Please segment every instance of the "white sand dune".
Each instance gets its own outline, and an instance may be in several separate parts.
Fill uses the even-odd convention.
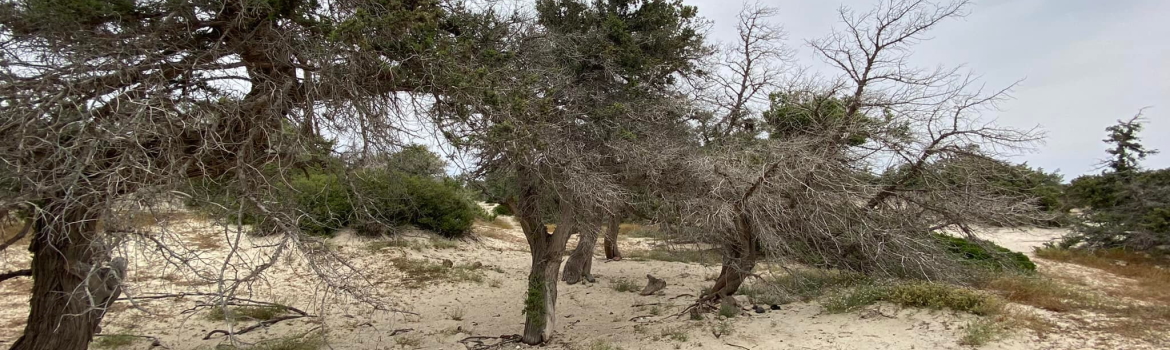
[[[237,337],[241,341],[251,343],[323,330],[331,349],[391,349],[415,347],[426,349],[468,349],[471,342],[459,342],[472,336],[498,337],[522,332],[522,302],[530,258],[520,231],[477,224],[478,240],[461,242],[456,249],[414,249],[391,247],[371,251],[369,241],[343,234],[331,240],[330,245],[361,269],[384,298],[394,301],[395,306],[418,315],[379,311],[345,294],[328,293],[301,259],[282,259],[261,281],[242,291],[240,297],[284,303],[324,317],[295,319]],[[720,321],[675,317],[718,270],[716,266],[670,262],[625,260],[607,263],[599,255],[592,268],[598,283],[561,286],[557,308],[558,320],[555,339],[546,349],[589,349],[594,342],[605,342],[626,349],[962,349],[957,340],[974,315],[877,305],[856,313],[826,314],[816,303],[796,303],[762,314],[750,313],[728,320],[735,332],[716,338],[712,332]],[[222,336],[203,339],[211,330],[228,328],[227,324],[207,320],[205,312],[185,313],[198,303],[199,297],[177,297],[119,304],[103,324],[103,332],[154,336],[170,349],[210,349],[227,342]],[[213,292],[219,286],[188,278],[186,273],[167,267],[150,251],[129,246],[121,252],[131,258],[130,295],[145,296],[160,293]],[[1157,346],[1115,336],[1077,330],[1074,322],[1066,328],[1042,338],[1025,330],[982,347],[986,349],[1153,349]],[[401,274],[390,260],[399,257],[484,265],[482,282],[438,282],[409,289],[401,283]],[[19,335],[27,310],[28,279],[20,278],[0,284],[0,347],[7,347]],[[1009,248],[1025,252],[1061,234],[1060,230],[995,230],[987,236]],[[612,280],[623,278],[644,283],[647,273],[667,280],[668,286],[660,295],[642,296],[609,288]],[[247,238],[240,255],[252,264],[261,263],[272,238]],[[27,265],[29,255],[22,249],[11,249],[0,257],[0,270]],[[227,253],[224,246],[202,250],[210,274]],[[193,237],[217,232],[195,222],[175,229],[182,235]],[[623,248],[629,251],[648,247],[646,240],[623,238]],[[135,350],[151,348],[147,340],[129,346]],[[521,345],[507,344],[504,349],[527,348]],[[253,324],[244,320],[235,329]],[[483,338],[487,345],[500,340]],[[1055,265],[1044,263],[1042,269]]]

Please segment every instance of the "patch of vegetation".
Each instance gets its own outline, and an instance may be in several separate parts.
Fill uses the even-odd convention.
[[[731,335],[734,333],[734,328],[730,320],[720,320],[710,323],[710,330],[713,335],[717,338],[724,336]]]
[[[123,347],[129,346],[138,340],[139,338],[132,335],[122,334],[112,334],[108,335],[102,335],[92,342],[94,347],[109,349],[119,349]]]
[[[492,210],[492,214],[499,216],[512,216],[514,215],[508,206],[501,204],[497,204]]]
[[[596,340],[589,345],[589,350],[622,350],[622,348],[607,341],[603,340]]]
[[[206,318],[213,321],[226,321],[233,322],[246,320],[263,321],[270,320],[287,312],[287,308],[277,305],[257,305],[253,306],[229,306],[227,310],[230,310],[230,316],[221,305],[213,308],[206,314]]]
[[[665,239],[666,235],[656,226],[652,225],[647,226],[634,223],[623,223],[619,225],[619,234],[631,237],[638,238]]]
[[[616,291],[621,292],[638,292],[641,288],[637,283],[627,278],[616,278],[611,280],[610,284],[610,288]]]
[[[718,249],[695,250],[687,249],[658,249],[654,250],[636,251],[625,252],[627,258],[635,260],[651,260],[673,262],[691,263],[712,264],[719,262],[720,253]]]
[[[737,307],[729,303],[722,303],[718,311],[719,315],[725,318],[734,318],[740,314],[740,309]]]
[[[546,321],[545,318],[546,308],[544,295],[545,291],[545,286],[544,282],[530,277],[528,290],[526,294],[525,305],[523,312],[526,317],[527,322],[535,327],[543,327]]]
[[[963,329],[963,335],[959,341],[959,345],[981,346],[986,344],[1003,336],[1006,332],[1003,324],[990,319],[982,318],[971,322]]]
[[[426,243],[404,238],[394,238],[392,239],[378,240],[370,242],[366,245],[366,249],[371,252],[376,252],[386,248],[399,248],[410,249],[416,251],[420,251],[428,247]]]
[[[325,345],[324,338],[318,333],[314,332],[303,336],[294,336],[262,341],[253,346],[242,348],[233,346],[229,344],[221,344],[216,346],[215,350],[240,350],[244,349],[253,350],[317,350]]]
[[[463,307],[459,306],[455,306],[445,310],[444,313],[450,320],[458,321],[462,321],[465,315],[466,311]]]
[[[462,264],[447,266],[441,263],[437,263],[424,259],[414,259],[403,257],[389,259],[396,268],[406,275],[402,280],[405,287],[410,288],[421,288],[431,283],[439,281],[460,282],[470,282],[481,283],[484,278],[481,266]]]
[[[660,334],[660,337],[669,340],[680,342],[687,342],[689,339],[689,335],[686,328],[682,326],[678,326],[680,327],[664,328]]]
[[[1004,304],[1001,300],[992,295],[965,288],[939,283],[914,281],[900,283],[865,285],[844,289],[829,295],[822,299],[822,306],[830,313],[847,312],[882,301],[904,306],[937,309],[948,309],[980,315],[991,315],[1002,311]]]
[[[410,348],[412,349],[421,347],[422,342],[422,338],[417,336],[411,335],[402,335],[395,337],[395,344],[402,348]]]
[[[1096,303],[1091,295],[1074,290],[1070,287],[1049,279],[1038,276],[1023,276],[1007,275],[986,280],[981,287],[998,293],[1005,299],[1012,302],[1031,306],[1055,312],[1065,312],[1084,307]]]
[[[1108,151],[1110,158],[1106,160],[1107,170],[1101,174],[1080,176],[1071,182],[1066,192],[1069,201],[1083,210],[1080,220],[1073,225],[1073,232],[1067,236],[1061,244],[1062,248],[1080,247],[1097,249],[1106,248],[1124,248],[1132,250],[1165,254],[1165,246],[1170,245],[1170,189],[1170,169],[1144,170],[1138,163],[1148,155],[1155,154],[1157,150],[1148,149],[1143,146],[1138,135],[1144,128],[1144,120],[1138,116],[1107,128],[1108,138],[1104,140],[1112,146]]]
[[[458,241],[451,239],[441,238],[431,239],[430,242],[431,246],[435,249],[454,249],[458,247]]]
[[[281,175],[281,180],[271,182],[277,185],[278,196],[288,202],[279,210],[293,212],[298,219],[297,227],[305,233],[328,236],[345,227],[352,227],[357,235],[376,237],[391,235],[396,227],[408,225],[435,232],[450,238],[461,237],[469,233],[472,223],[483,211],[460,184],[441,173],[432,175],[433,165],[431,160],[419,161],[422,157],[413,153],[426,152],[425,148],[409,147],[399,153],[412,153],[408,156],[390,155],[379,168],[346,169],[339,160],[327,161],[324,167]],[[188,205],[207,212],[213,216],[253,225],[257,234],[277,233],[278,228],[257,209],[244,205],[243,216],[237,214],[242,201],[238,198],[239,189],[232,188],[227,180],[200,178],[191,181],[189,191],[196,194]]]
[[[869,278],[861,274],[837,270],[809,269],[792,269],[787,273],[770,275],[743,286],[738,290],[737,294],[747,295],[753,302],[763,304],[784,304],[794,301],[808,301],[824,295],[827,291],[873,283]]]
[[[996,271],[1011,271],[1034,272],[1036,268],[1035,264],[1025,255],[984,240],[973,240],[941,234],[934,234],[935,238],[941,242],[946,249],[967,264]]]

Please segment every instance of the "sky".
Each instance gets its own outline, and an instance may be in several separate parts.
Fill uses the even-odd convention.
[[[1128,119],[1144,109],[1146,127],[1142,135],[1147,148],[1160,149],[1167,152],[1151,156],[1141,164],[1148,169],[1170,168],[1170,1],[1154,0],[1101,1],[1095,0],[984,0],[975,2],[969,7],[967,16],[943,23],[928,35],[931,39],[914,47],[913,62],[924,67],[961,65],[982,78],[989,88],[1004,87],[1020,80],[1012,94],[1013,98],[1000,104],[1000,111],[990,116],[1003,125],[1024,128],[1039,126],[1046,136],[1045,141],[1030,152],[1016,156],[1013,160],[1063,174],[1066,181],[1081,175],[1101,172],[1098,165],[1105,156],[1105,128],[1120,119]],[[759,3],[780,10],[770,21],[784,27],[799,63],[815,71],[829,68],[805,45],[805,40],[825,36],[838,24],[837,9],[844,5],[861,12],[871,9],[879,0],[772,0]],[[712,22],[708,39],[726,41],[735,40],[735,18],[742,5],[733,1],[711,0],[683,0],[686,4],[698,6],[700,15]]]

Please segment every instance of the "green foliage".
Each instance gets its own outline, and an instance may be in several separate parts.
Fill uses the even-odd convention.
[[[230,319],[227,311],[221,306],[217,306],[211,309],[206,316],[207,319],[214,321],[223,321],[234,322],[241,320],[268,321],[287,312],[285,307],[277,305],[255,305],[253,306],[235,306],[229,307],[230,313]]]
[[[616,278],[611,281],[610,288],[616,291],[621,292],[636,292],[640,289],[639,285],[635,282],[627,278]]]
[[[971,322],[964,328],[963,335],[959,341],[959,345],[982,346],[1002,336],[1005,332],[1002,325],[992,320],[985,318],[981,318]]]
[[[239,349],[258,350],[317,350],[326,345],[324,339],[319,332],[314,332],[301,336],[292,336],[273,339],[262,341],[253,346],[242,348],[238,348],[229,344],[221,344],[216,346],[216,350],[235,350]]]
[[[980,315],[988,315],[1000,312],[1004,303],[993,296],[970,289],[938,283],[914,281],[900,283],[863,285],[828,294],[821,302],[823,307],[830,313],[848,312],[881,301],[889,302],[903,306],[937,309],[948,309]]]
[[[131,335],[123,334],[110,334],[98,337],[93,343],[94,347],[106,349],[118,349],[132,345],[138,338]]]
[[[451,238],[462,237],[468,233],[476,217],[482,214],[482,210],[456,181],[442,176],[442,165],[434,163],[439,157],[422,148],[408,147],[402,152],[388,156],[382,167],[345,171],[340,164],[332,164],[326,169],[305,169],[273,180],[278,196],[286,201],[280,204],[287,206],[284,210],[293,214],[301,231],[312,235],[330,235],[342,228],[351,227],[361,236],[381,236],[389,234],[396,226],[411,225]],[[224,185],[228,180],[200,178],[191,181],[190,191],[195,194],[188,204],[234,222],[239,218],[243,223],[257,225],[257,233],[269,233],[277,231],[269,219],[247,204],[239,217],[240,200],[236,194],[241,190]]]
[[[500,204],[493,208],[492,212],[494,215],[501,216],[512,216],[513,214],[511,210],[510,210],[508,206],[501,204]]]
[[[979,267],[999,271],[1006,270],[1024,272],[1035,272],[1036,268],[1035,264],[1024,254],[1012,251],[989,241],[981,240],[974,240],[942,234],[932,235],[951,253],[966,263]]]
[[[296,203],[297,210],[303,214],[299,223],[300,229],[304,232],[316,235],[328,235],[335,231],[348,225],[351,221],[354,214],[354,206],[350,196],[349,188],[341,182],[338,176],[334,174],[316,173],[306,176],[295,176],[289,182],[290,187],[286,192],[291,199]]]
[[[973,155],[963,155],[941,159],[926,164],[916,173],[910,170],[912,166],[908,164],[884,173],[878,183],[900,183],[908,190],[932,188],[949,188],[961,192],[979,191],[985,195],[1001,197],[1014,202],[1032,204],[1044,214],[1039,217],[1022,220],[1006,221],[1001,217],[989,218],[986,224],[1011,226],[1026,225],[1061,226],[1067,222],[1065,215],[1069,208],[1064,199],[1064,187],[1061,176],[1055,172],[1051,173],[1039,168],[1033,168],[1025,164],[1014,164],[988,157]]]
[[[539,279],[538,276],[530,276],[528,288],[524,304],[525,306],[522,312],[526,317],[527,324],[540,328],[544,326],[546,321],[545,318],[546,309],[544,293],[545,293],[545,282]]]
[[[785,304],[796,300],[803,301],[808,301],[824,295],[827,291],[864,285],[868,285],[874,282],[868,277],[859,273],[835,270],[805,269],[794,269],[785,274],[779,275],[772,275],[743,286],[736,293],[746,295],[755,302],[765,304]]]
[[[421,228],[433,231],[447,237],[461,237],[468,233],[479,211],[479,207],[462,193],[458,184],[449,179],[438,181],[408,175],[404,180],[402,184],[412,205],[409,222]]]
[[[737,307],[730,303],[722,303],[717,313],[725,318],[733,318],[739,315],[740,311]]]
[[[449,264],[437,263],[424,259],[414,259],[403,257],[389,259],[396,268],[405,274],[402,280],[405,287],[414,289],[426,287],[430,284],[440,281],[482,283],[484,278],[483,266],[476,264]]]
[[[1158,153],[1158,151],[1146,149],[1140,142],[1138,135],[1144,127],[1143,122],[1139,115],[1127,121],[1119,120],[1117,124],[1107,127],[1108,137],[1102,141],[1115,146],[1107,150],[1111,157],[1105,164],[1116,173],[1123,174],[1139,170],[1138,162],[1148,156]]]
[[[854,146],[864,144],[868,137],[866,128],[870,123],[868,117],[858,112],[851,118],[847,117],[847,107],[846,101],[838,97],[818,95],[808,93],[790,92],[788,93],[774,93],[770,95],[770,108],[762,113],[762,118],[768,127],[769,137],[779,139],[791,138],[801,135],[822,134],[835,129],[855,131],[850,133],[845,140],[847,145]]]
[[[439,156],[422,145],[410,145],[397,152],[390,154],[385,161],[387,170],[391,172],[405,174],[419,177],[442,178],[445,176],[445,171],[446,164]]]
[[[1138,162],[1147,155],[1156,153],[1156,150],[1147,150],[1140,143],[1136,133],[1141,131],[1141,121],[1136,118],[1108,128],[1110,137],[1104,141],[1116,145],[1108,151],[1112,158],[1106,162],[1110,169],[1099,175],[1086,175],[1073,180],[1066,191],[1067,202],[1085,209],[1081,221],[1074,225],[1072,234],[1067,235],[1061,246],[1068,247],[1083,244],[1090,248],[1115,248],[1120,247],[1145,251],[1170,247],[1170,173],[1170,169],[1142,171]]]
[[[620,77],[631,86],[665,86],[673,83],[674,73],[694,70],[693,57],[697,57],[702,47],[702,36],[698,29],[700,25],[695,7],[687,6],[676,0],[603,0],[590,3],[578,0],[539,0],[536,5],[539,23],[555,33],[566,34],[565,39],[577,42],[574,49],[581,50],[566,57],[582,82],[608,81]],[[617,71],[612,73],[607,67],[614,67]]]

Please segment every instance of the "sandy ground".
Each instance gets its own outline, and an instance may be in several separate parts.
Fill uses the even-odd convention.
[[[404,247],[371,248],[371,241],[344,234],[330,240],[329,245],[365,273],[378,296],[413,314],[374,310],[368,303],[326,289],[302,258],[282,258],[260,281],[240,290],[240,297],[284,303],[324,317],[301,318],[278,323],[237,337],[245,343],[322,331],[332,349],[469,349],[475,344],[473,336],[495,337],[520,333],[524,322],[520,312],[530,258],[520,231],[476,224],[477,239],[461,242],[454,248],[416,250]],[[626,260],[608,263],[599,255],[592,266],[597,283],[560,286],[555,339],[547,349],[590,349],[593,343],[604,342],[627,350],[648,349],[962,349],[957,340],[974,317],[970,315],[878,305],[857,313],[827,314],[816,303],[796,303],[762,314],[748,313],[730,320],[734,333],[715,338],[720,321],[709,318],[699,321],[673,316],[694,300],[693,295],[717,273],[717,267],[684,263]],[[154,336],[169,349],[210,349],[230,341],[219,335],[204,339],[211,330],[229,328],[229,324],[206,319],[207,308],[192,311],[202,299],[196,296],[141,299],[150,295],[217,291],[222,261],[229,254],[225,241],[236,236],[191,219],[170,226],[200,256],[189,264],[208,280],[168,266],[157,252],[130,242],[118,251],[132,261],[128,293],[137,300],[118,303],[103,325],[103,333]],[[981,348],[988,349],[1153,349],[1158,347],[1106,334],[1078,331],[1073,321],[1058,332],[1042,336],[1024,330]],[[429,261],[484,265],[482,282],[432,282],[411,287],[401,284],[401,274],[390,260],[402,257]],[[7,347],[18,336],[27,313],[28,278],[17,278],[0,284],[0,347]],[[994,230],[986,236],[1011,249],[1028,253],[1034,247],[1063,234],[1058,229]],[[611,289],[612,280],[625,278],[643,284],[647,273],[665,279],[669,286],[659,295],[643,296]],[[252,267],[263,263],[276,238],[244,238],[234,259]],[[20,248],[0,253],[0,271],[27,265],[29,255]],[[1104,274],[1074,265],[1041,262],[1041,269],[1076,270],[1090,276]],[[653,241],[623,237],[622,246],[627,251],[651,247]],[[127,348],[150,349],[150,341],[140,341]],[[222,275],[230,279],[247,273],[230,269]],[[415,241],[427,241],[426,234],[414,233]],[[255,322],[240,322],[232,328],[248,326]],[[477,339],[491,345],[500,339]],[[508,343],[506,349],[526,347]]]

